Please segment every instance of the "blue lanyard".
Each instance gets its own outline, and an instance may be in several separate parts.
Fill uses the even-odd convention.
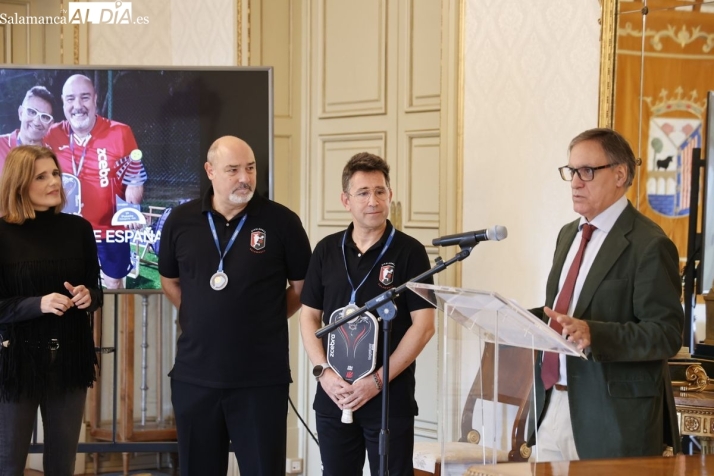
[[[376,265],[381,259],[389,247],[395,234],[396,229],[393,227],[387,240],[375,262],[357,287],[355,288],[351,279],[347,265],[345,250],[345,243],[347,232],[347,230],[344,232],[341,245],[343,257],[343,261],[345,266],[348,281],[352,290],[350,300],[350,304],[355,304],[356,296],[357,291],[364,283]]]
[[[212,214],[209,210],[208,214],[208,218],[214,240],[220,256],[220,260],[218,268],[218,272],[223,272],[223,262],[224,258],[233,244],[236,238],[239,233],[245,222],[247,217],[247,212],[243,217],[236,228],[224,252],[221,252],[220,245],[217,234]]]

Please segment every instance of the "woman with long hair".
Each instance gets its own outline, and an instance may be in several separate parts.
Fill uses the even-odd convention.
[[[41,411],[44,427],[44,452],[43,459],[45,474],[67,476],[73,473],[87,390],[95,380],[97,362],[91,327],[91,313],[103,304],[95,237],[90,223],[81,217],[62,213],[66,198],[62,186],[62,176],[56,156],[50,149],[34,146],[20,146],[11,150],[6,159],[0,181],[0,357],[0,475],[23,475],[37,409]]]

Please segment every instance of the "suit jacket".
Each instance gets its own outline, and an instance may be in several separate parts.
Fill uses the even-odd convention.
[[[590,328],[591,342],[589,360],[567,356],[567,375],[570,410],[576,448],[581,459],[655,455],[661,455],[664,443],[681,450],[667,359],[675,355],[682,346],[683,310],[680,300],[679,258],[676,248],[660,227],[636,210],[629,202],[603,243],[584,282],[573,316],[587,321]],[[552,308],[558,290],[559,278],[569,249],[578,231],[579,219],[561,228],[558,238],[552,268],[547,281],[546,305]],[[540,380],[540,367],[542,358],[536,358],[536,398],[539,420],[547,406],[546,393]],[[540,309],[541,318],[547,319]]]

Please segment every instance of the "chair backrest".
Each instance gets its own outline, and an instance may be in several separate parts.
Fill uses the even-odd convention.
[[[527,461],[530,454],[529,449],[526,444],[528,436],[526,433],[530,407],[533,376],[533,367],[534,351],[530,349],[500,345],[498,355],[498,402],[518,407],[511,433],[511,446],[509,450],[509,461]],[[460,441],[471,441],[474,433],[473,424],[473,416],[478,400],[491,401],[497,401],[494,397],[494,371],[496,360],[495,344],[486,343],[482,356],[480,368],[474,380],[466,400],[462,414]]]

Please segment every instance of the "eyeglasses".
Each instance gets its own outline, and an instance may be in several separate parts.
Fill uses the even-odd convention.
[[[573,168],[569,166],[563,166],[558,169],[560,173],[561,177],[564,181],[572,181],[576,173],[580,179],[586,182],[594,180],[594,174],[596,170],[612,167],[619,164],[611,164],[595,167],[587,167]]]
[[[389,197],[389,189],[383,188],[377,188],[373,190],[361,190],[353,194],[347,193],[347,195],[354,198],[357,202],[361,203],[365,203],[369,201],[370,197],[374,194],[375,198],[380,201],[386,201]]]
[[[34,119],[35,117],[39,116],[41,122],[45,124],[49,124],[53,120],[53,116],[49,114],[41,112],[31,107],[25,106],[24,109],[27,115],[30,119]]]

